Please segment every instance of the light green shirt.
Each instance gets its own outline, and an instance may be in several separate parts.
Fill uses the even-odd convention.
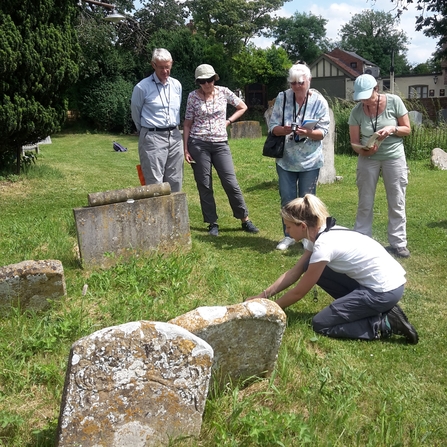
[[[347,124],[354,126],[356,125],[360,126],[361,143],[365,144],[371,135],[376,131],[381,129],[386,126],[398,126],[398,118],[404,116],[409,113],[402,100],[399,96],[391,94],[384,94],[387,100],[385,109],[381,114],[377,116],[377,128],[373,130],[376,123],[376,116],[370,117],[365,114],[363,110],[363,105],[360,101],[352,110]],[[372,159],[383,160],[399,158],[405,156],[402,136],[391,135],[384,140],[375,154],[370,157]]]

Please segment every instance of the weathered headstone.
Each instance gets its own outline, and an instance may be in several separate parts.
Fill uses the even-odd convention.
[[[178,326],[167,323],[139,321],[103,329],[79,340],[73,344],[70,353],[61,407],[57,437],[58,447],[151,447],[167,445],[170,438],[182,436],[197,436],[200,432],[204,408],[207,395],[214,351],[206,342]]]
[[[232,124],[230,133],[232,139],[246,138],[262,138],[262,129],[258,121],[239,121]]]
[[[443,150],[439,148],[436,148],[432,150],[431,157],[431,165],[436,168],[442,170],[447,170],[447,153]]]
[[[441,121],[447,122],[447,109],[443,109],[439,111],[439,116],[440,120],[443,120]]]
[[[417,111],[410,111],[409,114],[410,121],[412,125],[416,125],[417,126],[422,125],[423,120],[423,116],[421,112]]]
[[[26,309],[41,310],[49,306],[48,300],[63,297],[66,293],[66,287],[64,273],[62,263],[57,260],[43,260],[33,261],[30,260],[19,263],[0,267],[0,314],[8,313],[11,307],[19,307],[24,310]]]
[[[235,382],[242,381],[254,376],[263,377],[267,376],[273,371],[276,361],[286,323],[286,315],[280,307],[272,301],[264,299],[256,299],[234,305],[211,307],[201,307],[173,319],[170,323],[178,325],[208,342],[214,350],[213,379],[223,387],[228,381]]]
[[[190,249],[191,241],[187,202],[185,193],[166,194],[165,187],[170,185],[164,183],[159,185],[152,185],[126,189],[90,195],[89,200],[94,206],[74,209],[79,248],[83,265],[87,267],[109,267],[121,259],[133,255],[145,255],[155,251],[167,253],[177,249]],[[151,186],[156,186],[160,189],[157,194],[153,196]],[[140,198],[141,194],[150,194],[149,198]],[[115,203],[118,199],[123,201]]]

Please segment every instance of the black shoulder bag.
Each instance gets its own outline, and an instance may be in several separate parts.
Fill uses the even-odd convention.
[[[263,151],[263,156],[274,158],[283,158],[285,140],[285,136],[278,136],[274,135],[270,130],[267,137],[267,138],[264,144]],[[284,116],[286,101],[286,93],[284,90],[283,95],[284,97],[282,115],[282,126],[284,126]]]

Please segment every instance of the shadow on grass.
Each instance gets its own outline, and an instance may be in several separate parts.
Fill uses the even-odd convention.
[[[279,181],[275,180],[274,181],[264,182],[258,184],[250,187],[244,188],[244,192],[250,192],[264,190],[273,190],[277,191],[278,189],[278,182]]]
[[[447,229],[447,220],[441,220],[443,221],[432,222],[427,224],[427,227],[432,228],[440,228]]]
[[[208,230],[205,228],[192,227],[190,229],[201,233],[194,235],[194,238],[202,242],[211,244],[216,248],[223,250],[233,250],[243,247],[247,247],[259,253],[264,253],[279,252],[275,249],[279,241],[270,239],[254,234],[245,233],[239,228],[225,228],[219,227],[219,236],[216,237],[208,235]],[[297,244],[286,251],[282,252],[283,256],[296,258],[302,255],[303,250],[300,244]],[[233,235],[236,232],[241,234],[237,236]]]

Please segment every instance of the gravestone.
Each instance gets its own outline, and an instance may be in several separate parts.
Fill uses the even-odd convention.
[[[262,138],[262,129],[260,123],[257,121],[239,121],[232,124],[230,133],[232,139],[247,138]]]
[[[415,111],[410,111],[409,114],[410,121],[412,125],[416,125],[417,126],[422,125],[423,120],[423,116],[421,112]]]
[[[223,388],[228,381],[233,383],[245,380],[254,376],[266,377],[273,371],[286,324],[286,316],[282,309],[274,302],[266,299],[255,299],[234,305],[210,307],[201,307],[173,319],[170,323],[178,325],[201,338],[211,345],[214,351],[213,378]]]
[[[38,310],[43,310],[49,306],[48,300],[52,300],[66,295],[66,287],[64,273],[62,263],[57,260],[43,260],[35,261],[29,260],[18,263],[0,267],[0,314],[7,314],[12,307],[19,307],[23,310],[29,309]]]
[[[445,122],[447,122],[447,109],[443,109],[439,111],[439,115],[440,119],[441,120]]]
[[[432,150],[431,157],[431,163],[432,167],[442,170],[447,170],[447,153],[443,150],[439,148],[436,148]]]
[[[73,209],[76,225],[81,259],[84,267],[110,267],[121,259],[130,256],[146,255],[156,251],[168,253],[178,249],[190,249],[191,239],[186,194],[182,192],[171,194],[168,182],[157,185],[149,185],[121,190],[90,194],[88,203],[93,206]]]
[[[335,148],[335,118],[332,109],[329,109],[330,119],[330,123],[328,133],[323,140],[323,150],[324,162],[323,166],[320,170],[318,181],[319,184],[327,184],[335,182],[337,179],[335,168],[334,156]],[[264,114],[265,120],[268,128],[272,113],[275,100],[269,102],[269,107]]]
[[[208,389],[214,351],[206,342],[178,326],[167,323],[144,321],[137,321],[103,329],[79,340],[73,344],[70,352],[60,413],[57,440],[57,447],[151,447],[168,445],[170,438],[199,435]]]

